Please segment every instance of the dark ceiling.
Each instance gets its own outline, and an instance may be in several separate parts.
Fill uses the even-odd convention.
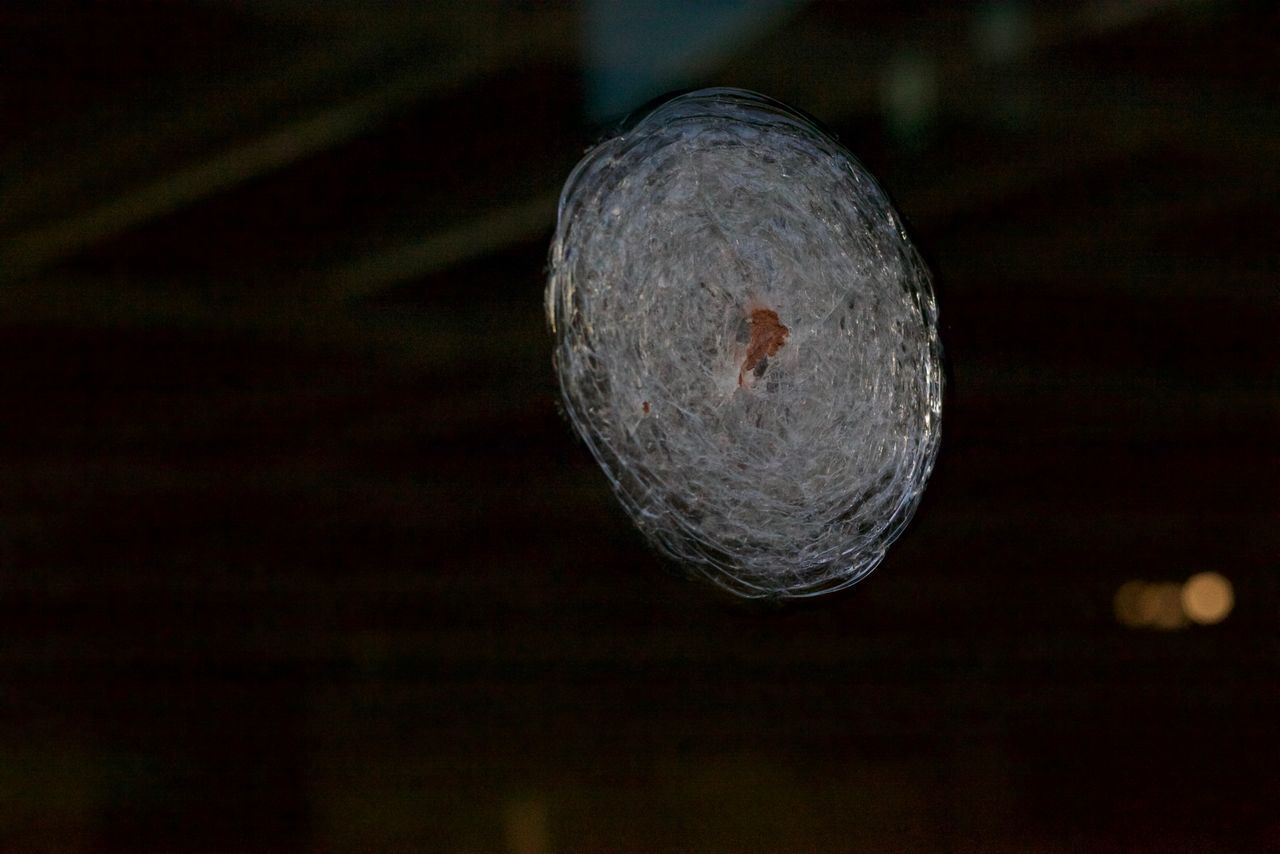
[[[294,1],[143,3],[6,3],[0,19],[0,541],[0,848],[75,850],[1263,850],[1280,849],[1280,352],[1278,18],[1271,3],[710,3],[711,24],[673,2],[362,4]],[[662,90],[716,83],[759,89],[827,122],[891,192],[935,270],[951,372],[940,461],[916,521],[873,577],[849,591],[799,606],[746,606],[680,577],[642,544],[558,412],[540,292],[556,196],[570,168],[611,119]],[[1205,571],[1232,584],[1235,607],[1216,625],[1195,624],[1160,596]],[[1136,579],[1150,596],[1134,605],[1116,594]]]

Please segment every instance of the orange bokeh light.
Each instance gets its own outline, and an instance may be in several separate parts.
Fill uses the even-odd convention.
[[[1193,621],[1206,625],[1218,623],[1226,618],[1234,606],[1234,593],[1231,583],[1223,576],[1214,572],[1203,572],[1192,576],[1183,586],[1181,592],[1181,607],[1186,616]]]

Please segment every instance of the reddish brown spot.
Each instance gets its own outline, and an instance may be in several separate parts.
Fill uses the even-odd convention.
[[[739,386],[743,385],[744,376],[755,369],[763,360],[774,355],[784,344],[789,333],[789,329],[781,323],[776,312],[765,308],[754,308],[751,313],[750,318],[751,333],[746,357],[739,374]]]
[[[647,401],[643,401],[642,405],[643,413],[647,416],[650,412],[650,403]]]

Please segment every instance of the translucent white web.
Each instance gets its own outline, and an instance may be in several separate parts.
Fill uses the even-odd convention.
[[[934,461],[939,439],[942,389],[941,352],[929,275],[880,187],[851,154],[809,121],[777,102],[743,90],[709,89],[670,99],[625,132],[592,149],[570,177],[562,196],[546,298],[566,412],[609,478],[624,507],[655,546],[688,568],[744,597],[812,596],[844,587],[871,573],[914,513]]]

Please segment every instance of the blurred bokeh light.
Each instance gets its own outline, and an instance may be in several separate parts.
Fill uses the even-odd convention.
[[[1120,586],[1114,595],[1113,606],[1117,621],[1132,628],[1148,628],[1160,630],[1183,629],[1191,624],[1211,625],[1225,620],[1234,606],[1234,591],[1230,582],[1217,572],[1201,572],[1190,577],[1186,582],[1129,580]]]
[[[1230,582],[1223,576],[1215,572],[1202,572],[1193,576],[1186,581],[1181,590],[1181,605],[1187,617],[1194,622],[1206,625],[1219,623],[1229,615],[1234,605],[1234,591]]]

